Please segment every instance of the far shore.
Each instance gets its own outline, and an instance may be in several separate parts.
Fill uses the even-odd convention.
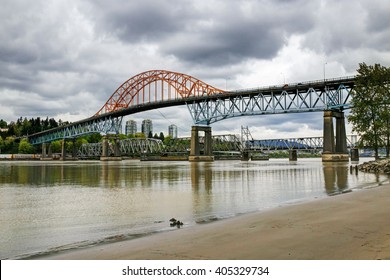
[[[317,260],[370,260],[383,259],[390,260],[390,183],[377,187],[359,190],[335,196],[318,199],[300,204],[284,206],[268,211],[248,214],[208,224],[194,226],[157,234],[136,239],[100,245],[88,248],[67,251],[45,256],[36,257],[36,259],[85,260],[150,259],[155,260],[218,259]]]

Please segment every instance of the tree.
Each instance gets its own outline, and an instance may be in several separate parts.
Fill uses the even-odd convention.
[[[7,122],[2,119],[0,121],[0,128],[6,128],[7,126]]]
[[[163,132],[160,132],[159,138],[161,141],[165,141],[164,140],[165,137]]]
[[[379,155],[379,148],[386,146],[388,151],[390,150],[389,144],[390,132],[390,118],[389,109],[390,103],[389,97],[390,69],[378,64],[371,66],[361,63],[359,67],[354,90],[352,93],[352,107],[351,112],[348,118],[352,125],[352,131],[360,134],[362,145],[368,146],[374,148],[375,156],[377,159]]]
[[[168,145],[170,142],[172,138],[172,137],[168,135],[169,136],[164,137],[163,143],[165,144],[163,145]]]
[[[31,154],[35,153],[35,150],[32,144],[29,143],[26,139],[22,139],[19,144],[18,151],[19,154]]]

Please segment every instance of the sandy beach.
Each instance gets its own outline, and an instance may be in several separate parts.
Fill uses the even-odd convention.
[[[264,212],[248,214],[208,224],[186,227],[176,230],[152,235],[136,239],[69,251],[38,257],[42,259],[66,259],[77,260],[86,259],[90,260],[101,259],[105,260],[126,259],[222,259],[313,260],[338,260],[347,259],[351,260],[360,259],[366,260],[383,259],[390,259],[390,185],[383,185],[378,187],[353,191],[349,193],[318,199],[300,204],[284,206]]]

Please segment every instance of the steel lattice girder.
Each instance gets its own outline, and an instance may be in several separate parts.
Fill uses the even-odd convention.
[[[129,139],[124,139],[119,141],[121,155],[125,155],[132,156],[130,155],[153,154],[158,154],[162,152],[164,147],[162,141],[158,139],[144,138],[133,138]],[[81,158],[96,157],[100,157],[102,154],[102,143],[89,143],[87,144],[82,144],[78,152],[78,156]],[[114,148],[112,143],[109,143],[109,155],[114,155]]]
[[[311,150],[323,149],[323,137],[304,137],[302,138],[275,139],[253,140],[247,141],[247,149],[272,150],[290,150],[292,149]],[[347,147],[351,148],[355,147],[358,141],[358,135],[347,135]]]
[[[73,123],[65,126],[56,128],[39,133],[33,135],[29,137],[30,144],[40,144],[62,139],[71,139],[85,135],[90,134],[97,133],[106,134],[113,133],[118,134],[122,125],[122,116],[116,117],[108,115],[107,116],[98,118],[92,118],[78,122]]]
[[[272,87],[233,92],[229,94],[222,95],[218,98],[210,98],[186,103],[186,104],[195,124],[210,124],[224,119],[241,116],[304,112],[330,110],[342,110],[349,107],[352,98],[351,93],[353,86],[352,78],[345,78],[350,80],[346,83],[336,83],[336,82],[328,86],[322,82],[322,88],[319,83],[314,83],[310,85],[295,84],[287,87]]]
[[[146,138],[132,138],[130,139],[125,139],[120,141],[120,150],[122,155],[144,154],[157,154],[162,152],[164,147],[163,143],[162,141],[158,139]]]

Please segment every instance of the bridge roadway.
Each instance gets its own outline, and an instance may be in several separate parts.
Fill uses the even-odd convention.
[[[165,98],[164,89],[157,98],[157,93],[154,101],[148,101],[134,102],[136,94],[140,95],[142,90],[138,89],[137,93],[132,95],[132,101],[122,104],[110,112],[99,111],[96,115],[67,125],[27,136],[32,145],[46,143],[61,139],[73,139],[85,135],[94,133],[109,134],[116,134],[120,131],[123,116],[160,108],[173,106],[186,105],[192,117],[195,124],[202,124],[206,125],[232,117],[268,114],[293,113],[331,110],[341,112],[350,106],[351,95],[355,82],[355,77],[342,77],[340,78],[271,86],[225,92],[214,88],[211,94],[205,94],[210,86],[204,85],[203,94],[189,92],[185,94],[181,93],[179,98]],[[172,81],[161,78],[161,82],[172,86],[174,76],[169,76]],[[149,85],[144,80],[143,91]],[[121,97],[116,99],[124,100],[122,91]],[[190,89],[194,89],[199,80]],[[114,98],[114,93],[107,103]],[[159,78],[154,78],[154,83]],[[160,77],[158,75],[161,71],[154,75]],[[182,90],[175,87],[177,91]]]

